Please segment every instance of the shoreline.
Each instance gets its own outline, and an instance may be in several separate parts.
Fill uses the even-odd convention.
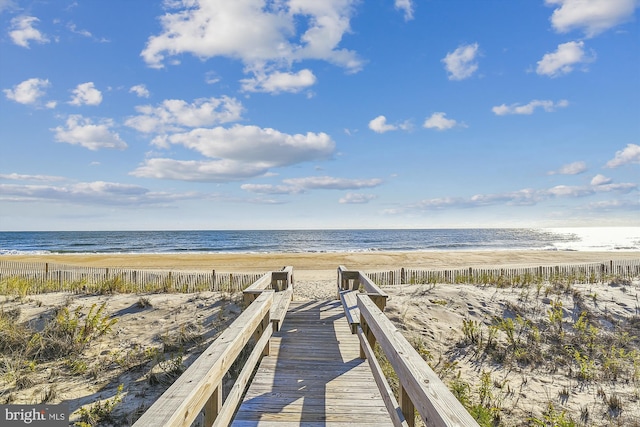
[[[612,260],[640,259],[640,251],[552,251],[530,250],[455,250],[451,251],[405,251],[294,253],[277,252],[273,253],[188,253],[174,254],[150,253],[140,254],[136,253],[118,254],[108,253],[88,254],[0,254],[0,261],[31,262],[46,262],[93,267],[113,267],[137,269],[208,270],[214,269],[221,272],[237,272],[272,271],[290,265],[297,271],[306,270],[335,272],[339,264],[355,270],[389,270],[403,267],[430,269],[508,265],[513,266],[524,266],[572,264],[602,262]]]

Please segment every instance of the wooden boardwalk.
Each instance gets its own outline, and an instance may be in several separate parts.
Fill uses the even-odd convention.
[[[338,267],[337,291],[341,294],[341,300],[290,302],[293,291],[293,268],[289,266],[264,275],[243,291],[246,308],[135,423],[134,427],[162,426],[167,427],[185,427],[202,417],[205,426],[221,427],[231,425],[236,427],[261,426],[283,427],[294,426],[320,427],[331,426],[383,426],[414,427],[417,412],[424,424],[433,427],[478,427],[477,423],[383,312],[388,295],[363,273]],[[373,346],[378,344],[398,379],[397,400],[374,354]],[[243,367],[230,390],[224,394],[222,385],[225,377],[246,349],[251,354],[243,357]]]
[[[358,336],[351,334],[340,300],[330,301],[314,301],[292,302],[279,332],[273,334],[270,356],[264,357],[237,413],[232,424],[236,427],[257,426],[275,426],[279,427],[299,425],[310,426],[389,426],[393,425],[366,359],[360,359]]]

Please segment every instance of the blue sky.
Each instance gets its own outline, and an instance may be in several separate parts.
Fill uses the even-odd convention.
[[[184,0],[144,1],[0,0],[0,230],[358,228],[640,226],[640,37],[637,0],[368,0]]]

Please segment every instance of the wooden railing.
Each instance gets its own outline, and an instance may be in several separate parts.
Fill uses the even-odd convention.
[[[344,266],[338,266],[338,291],[356,291],[361,290],[369,295],[369,296],[382,311],[385,308],[388,295],[365,274],[362,272],[349,270]]]
[[[400,332],[371,299],[365,294],[358,294],[357,303],[360,314],[360,325],[357,330],[361,346],[361,356],[369,359],[371,368],[395,425],[405,425],[411,427],[415,425],[414,413],[416,409],[425,424],[430,427],[461,426],[468,427],[479,426],[474,419]],[[396,373],[400,382],[399,401],[397,401],[384,377],[376,360],[373,348],[377,342]]]
[[[190,426],[204,408],[204,426],[227,426],[230,422],[253,372],[261,357],[269,354],[269,344],[273,329],[270,319],[270,313],[274,299],[274,291],[265,289],[239,316],[136,422],[133,427],[161,426],[166,427]],[[255,346],[228,395],[223,399],[222,382],[225,375],[245,347],[254,336]]]
[[[268,273],[263,276],[243,291],[243,299],[245,306],[249,306],[257,297],[267,290],[271,290],[275,291],[274,302],[271,311],[271,320],[274,332],[278,332],[283,321],[293,296],[293,288],[294,284],[293,273],[293,267],[287,266],[281,270]]]
[[[367,359],[394,426],[415,426],[415,409],[429,427],[459,426],[477,426],[478,424],[387,317],[383,312],[388,295],[370,279],[368,275],[358,271],[347,270],[343,265],[338,270],[338,294],[353,332],[358,334],[361,347],[360,356]],[[398,377],[400,385],[398,402],[375,356],[374,348],[377,341]]]

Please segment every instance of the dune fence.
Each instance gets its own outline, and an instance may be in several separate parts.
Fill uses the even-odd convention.
[[[402,268],[393,270],[377,271],[367,271],[366,275],[375,283],[380,286],[389,286],[409,284],[453,284],[457,283],[508,286],[525,286],[531,284],[549,282],[602,283],[617,279],[631,279],[640,277],[640,259],[636,260],[613,260],[597,263],[533,266],[474,267],[451,269],[416,269]]]
[[[7,294],[21,287],[30,294],[65,291],[76,293],[110,293],[115,292],[128,293],[178,292],[185,293],[209,291],[240,292],[264,275],[264,273],[221,273],[214,271],[199,271],[141,270],[121,268],[108,268],[76,266],[52,263],[37,263],[0,260],[0,294]]]

